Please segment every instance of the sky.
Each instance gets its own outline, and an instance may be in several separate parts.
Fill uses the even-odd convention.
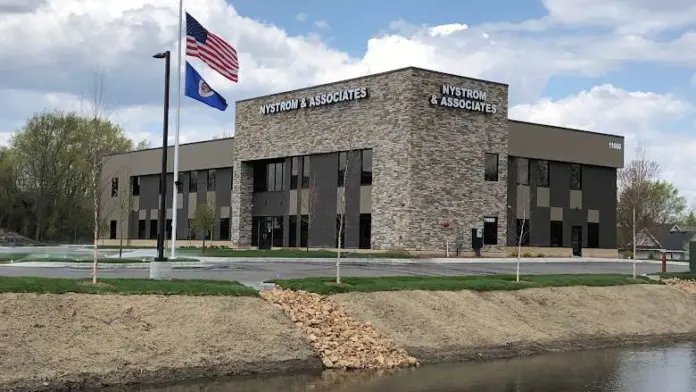
[[[633,157],[637,145],[645,146],[650,157],[660,163],[660,176],[674,183],[693,205],[696,201],[696,63],[696,2],[692,0],[509,0],[490,1],[440,0],[431,4],[413,0],[352,1],[282,0],[184,0],[184,6],[204,27],[227,40],[239,52],[239,83],[231,83],[196,59],[188,59],[210,85],[226,98],[231,107],[222,113],[189,98],[182,99],[180,142],[185,143],[234,133],[234,101],[408,66],[415,66],[510,84],[510,118],[625,136],[626,163]],[[52,109],[90,113],[94,99],[95,74],[102,75],[103,89],[101,112],[120,125],[134,141],[148,140],[154,148],[162,144],[163,61],[151,58],[156,52],[177,50],[178,5],[176,0],[0,0],[0,145],[9,143],[11,137],[33,114]],[[176,107],[176,77],[172,77],[171,106]],[[175,127],[174,109],[170,114],[171,131]]]

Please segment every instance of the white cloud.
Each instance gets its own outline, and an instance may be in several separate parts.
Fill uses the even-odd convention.
[[[309,18],[309,14],[305,12],[301,12],[297,14],[296,15],[296,20],[300,22],[304,22],[308,20]]]
[[[329,23],[324,20],[319,20],[314,22],[315,26],[321,29],[324,29],[329,28]]]
[[[696,73],[694,74],[693,74],[690,80],[691,85],[692,87],[696,87]]]
[[[664,117],[645,117],[656,111],[675,119],[685,103],[674,97],[625,91],[610,85],[602,85],[562,101],[539,100],[550,78],[562,76],[602,76],[628,62],[640,61],[696,67],[696,32],[684,30],[696,20],[694,0],[544,0],[547,16],[518,23],[465,24],[466,19],[441,26],[414,25],[404,21],[392,22],[387,31],[368,40],[361,57],[330,47],[320,35],[291,36],[276,26],[244,17],[224,0],[187,0],[187,7],[203,25],[237,47],[240,59],[240,82],[234,85],[196,60],[189,60],[208,82],[227,99],[231,107],[223,114],[185,97],[182,115],[182,140],[201,140],[233,129],[235,100],[412,65],[458,74],[510,83],[512,112],[535,119],[645,137],[658,133]],[[6,143],[8,132],[20,126],[28,116],[43,109],[74,108],[81,94],[88,94],[94,65],[100,64],[106,72],[105,97],[114,117],[138,140],[148,135],[154,146],[160,144],[162,85],[162,62],[151,58],[151,54],[168,49],[176,53],[177,1],[165,0],[88,1],[84,0],[25,0],[20,7],[1,7],[21,3],[10,0],[0,0],[0,74],[4,75],[0,91],[0,141]],[[597,102],[611,102],[613,120]],[[309,12],[296,14],[296,20],[309,21]],[[559,110],[570,105],[575,110]],[[583,117],[576,112],[592,113]]]
[[[530,104],[522,104],[511,107],[509,111],[511,118],[528,121],[621,135],[625,137],[625,162],[633,158],[637,143],[647,146],[650,157],[660,163],[662,167],[661,173],[664,178],[674,183],[691,200],[696,200],[696,178],[691,175],[696,164],[696,156],[692,153],[696,148],[696,140],[693,136],[693,127],[689,129],[678,128],[681,120],[688,118],[696,112],[696,107],[693,103],[672,95],[635,91],[627,91],[608,84],[604,84],[562,99],[554,100],[544,98]]]

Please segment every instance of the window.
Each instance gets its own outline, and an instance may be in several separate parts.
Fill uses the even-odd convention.
[[[303,247],[307,247],[308,245],[308,234],[309,226],[308,222],[309,220],[309,216],[307,215],[301,215],[300,228],[300,246]]]
[[[191,240],[195,240],[196,238],[196,233],[192,225],[192,219],[188,219],[187,222],[187,239]]]
[[[112,178],[111,189],[111,197],[117,197],[118,195],[119,178]]]
[[[157,239],[158,235],[157,219],[151,219],[150,222],[150,239]]]
[[[498,241],[497,229],[498,229],[498,217],[484,217],[483,237],[483,241],[484,245],[497,245]]]
[[[166,236],[165,240],[170,239],[172,235],[172,219],[167,219],[166,221],[165,228]]]
[[[176,187],[177,189],[177,193],[181,194],[182,192],[183,194],[183,183],[182,181],[183,177],[183,173],[179,173],[177,179]]]
[[[587,247],[590,248],[599,248],[599,223],[594,223],[590,222],[592,223],[588,223],[588,228],[587,230],[588,234],[588,238]]]
[[[550,246],[563,247],[563,221],[550,221]]]
[[[196,171],[193,171],[189,172],[189,193],[195,193],[197,192],[198,176],[198,172]]]
[[[525,158],[516,158],[517,168],[517,185],[529,185],[529,160]]]
[[[277,162],[265,163],[256,165],[254,169],[254,192],[280,191],[284,190],[283,183],[284,161],[278,161]]]
[[[207,175],[207,190],[210,191],[215,191],[216,185],[216,173],[215,169],[209,169]]]
[[[361,164],[361,185],[367,185],[372,184],[372,164],[373,154],[372,149],[366,149],[362,151]]]
[[[360,233],[359,242],[359,248],[364,249],[371,249],[371,214],[360,214],[359,221],[359,229]]]
[[[131,180],[131,187],[132,195],[135,196],[139,196],[140,187],[139,182],[139,178],[138,176],[134,176],[130,178]]]
[[[549,161],[545,160],[538,160],[537,163],[537,187],[549,187]]]
[[[338,159],[338,180],[337,185],[340,187],[344,186],[345,179],[345,175],[347,163],[347,152],[339,152]]]
[[[289,247],[297,247],[297,217],[296,215],[293,215],[289,216]]]
[[[146,220],[139,220],[138,225],[138,239],[145,239],[146,237]]]
[[[485,181],[498,181],[498,154],[492,153],[485,153]]]
[[[117,237],[117,221],[115,220],[111,220],[110,223],[110,233],[109,238],[112,239],[116,239]]]
[[[530,235],[529,226],[529,219],[516,219],[516,231],[514,234],[513,238],[515,242],[515,246],[519,244],[521,238],[521,246],[529,246],[529,233]]]
[[[283,224],[284,216],[276,216],[272,217],[273,221],[272,225],[272,247],[283,247]]]
[[[345,215],[343,216],[343,220],[341,223],[341,216],[340,214],[336,216],[336,248],[338,248],[339,246],[338,238],[339,228],[341,229],[340,243],[340,248],[344,249],[345,247],[346,249],[345,242],[345,228],[346,224],[345,219]]]
[[[291,160],[291,170],[290,185],[290,189],[297,189],[298,185],[299,169],[299,157],[292,157]]]
[[[302,188],[309,188],[310,184],[310,157],[308,156],[304,156],[303,158],[302,171],[303,172],[302,177]]]
[[[220,236],[219,240],[229,240],[230,238],[230,219],[228,218],[221,218],[220,221],[220,226],[219,230]]]
[[[570,164],[570,190],[582,190],[582,172],[580,164]]]

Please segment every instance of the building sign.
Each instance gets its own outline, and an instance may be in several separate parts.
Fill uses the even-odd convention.
[[[457,87],[452,85],[444,84],[442,86],[441,95],[433,94],[430,98],[430,103],[435,106],[441,106],[479,112],[490,114],[495,114],[497,111],[497,105],[487,102],[487,92],[479,90]]]
[[[613,142],[609,141],[608,144],[610,149],[621,150],[622,148],[622,146],[620,142]]]
[[[260,114],[265,115],[301,109],[317,107],[329,105],[343,102],[357,100],[366,98],[369,95],[366,87],[357,88],[331,92],[308,97],[305,97],[261,105],[260,110]]]

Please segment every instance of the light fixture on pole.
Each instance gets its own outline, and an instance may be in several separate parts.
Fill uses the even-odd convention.
[[[167,185],[166,181],[167,167],[168,124],[169,104],[170,57],[170,51],[166,51],[152,56],[158,59],[165,59],[165,77],[164,100],[163,125],[162,165],[160,177],[160,201],[158,223],[157,250],[157,257],[154,262],[163,262],[167,260],[164,256],[165,230],[166,208],[166,195]]]

